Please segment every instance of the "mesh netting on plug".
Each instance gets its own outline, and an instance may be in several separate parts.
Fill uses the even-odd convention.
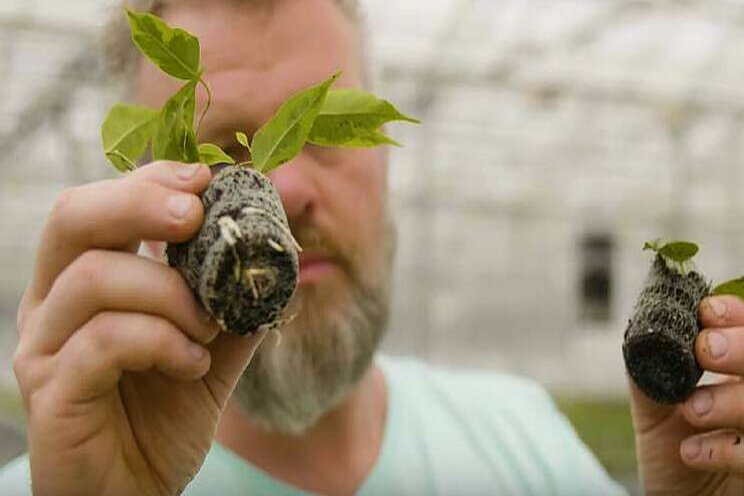
[[[651,268],[644,288],[641,292],[632,317],[626,330],[623,351],[627,369],[638,386],[651,398],[664,403],[674,403],[682,401],[691,393],[702,374],[695,357],[694,342],[699,330],[697,312],[700,301],[709,293],[709,286],[701,274],[694,272],[682,274],[668,267],[662,257],[657,256]]]

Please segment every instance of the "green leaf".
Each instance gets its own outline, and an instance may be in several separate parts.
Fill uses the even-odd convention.
[[[248,138],[246,134],[242,132],[236,132],[236,138],[239,143],[240,144],[246,148],[250,150],[251,146]]]
[[[698,253],[699,249],[698,245],[688,242],[681,241],[679,242],[673,242],[665,245],[659,249],[659,253],[664,256],[677,262],[684,262],[691,259]]]
[[[101,134],[104,151],[107,157],[117,170],[123,172],[130,171],[143,154],[156,129],[159,111],[142,106],[118,104],[112,108],[102,126]]]
[[[715,287],[712,291],[712,295],[733,295],[738,297],[744,300],[744,277],[740,277],[723,283]]]
[[[401,113],[393,104],[370,93],[357,89],[338,89],[330,91],[318,117],[329,117],[336,116],[347,117],[376,123],[368,127],[376,129],[387,122],[402,121],[419,124],[419,120]]]
[[[197,81],[190,81],[168,100],[161,110],[158,122],[158,128],[153,141],[153,160],[168,160],[189,163],[199,162],[199,153],[196,142],[194,127],[194,115],[196,103],[196,89]]]
[[[340,73],[336,73],[324,82],[296,93],[282,105],[272,118],[260,128],[253,138],[252,149],[252,160],[256,170],[266,173],[294,158],[302,149],[306,143],[314,122],[324,103],[331,85],[340,77]]]
[[[336,140],[311,135],[308,140],[311,144],[327,147],[354,148],[370,148],[383,145],[402,146],[402,145],[385,134],[378,130],[351,129],[343,132],[347,134],[341,139]],[[336,128],[337,130],[343,127],[354,125],[350,124],[342,124]],[[338,137],[342,133],[336,133]]]
[[[220,164],[228,164],[233,165],[236,163],[234,159],[227,154],[217,145],[207,143],[205,144],[200,144],[198,148],[199,152],[199,162],[203,163],[209,166]]]
[[[676,241],[667,243],[662,245],[660,240],[656,240],[645,243],[644,250],[653,250],[669,260],[681,263],[685,262],[693,258],[698,253],[699,249],[698,245],[694,243],[686,241]]]
[[[421,122],[398,111],[389,101],[381,99],[370,93],[355,89],[340,89],[329,91],[326,101],[317,118],[310,134],[309,141],[314,144],[322,146],[351,147],[370,147],[386,144],[392,144],[399,145],[380,132],[380,128],[387,123],[395,121],[403,121],[413,123]]]
[[[200,44],[196,37],[184,30],[171,27],[154,15],[147,13],[139,13],[127,10],[127,14],[133,41],[143,54],[163,71],[177,79],[186,80],[200,79]]]

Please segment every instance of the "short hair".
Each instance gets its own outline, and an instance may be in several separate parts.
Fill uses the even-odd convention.
[[[102,33],[102,46],[104,53],[104,63],[112,76],[123,79],[132,76],[137,67],[141,56],[132,42],[128,24],[125,17],[121,12],[124,7],[140,12],[159,13],[165,5],[178,2],[180,0],[124,0],[119,3],[119,7],[113,10]],[[331,0],[336,3],[345,15],[358,28],[361,37],[363,30],[363,23],[361,19],[359,0]],[[274,0],[230,0],[235,3],[264,2]]]

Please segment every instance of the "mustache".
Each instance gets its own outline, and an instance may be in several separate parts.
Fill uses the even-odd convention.
[[[358,272],[353,250],[343,246],[341,242],[335,237],[318,226],[307,223],[299,224],[294,225],[290,223],[290,229],[296,240],[305,252],[316,254],[329,258],[330,260],[339,265],[346,274],[353,279],[356,280]]]

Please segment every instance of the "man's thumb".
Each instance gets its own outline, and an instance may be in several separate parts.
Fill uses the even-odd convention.
[[[209,346],[212,359],[212,368],[205,378],[211,389],[216,401],[218,401],[220,409],[224,408],[240,377],[251,361],[255,353],[261,345],[268,331],[262,331],[246,337],[228,333],[221,333]]]
[[[651,399],[641,391],[630,376],[626,376],[629,385],[633,422],[636,433],[640,435],[652,429],[675,413],[676,406],[661,404]]]

